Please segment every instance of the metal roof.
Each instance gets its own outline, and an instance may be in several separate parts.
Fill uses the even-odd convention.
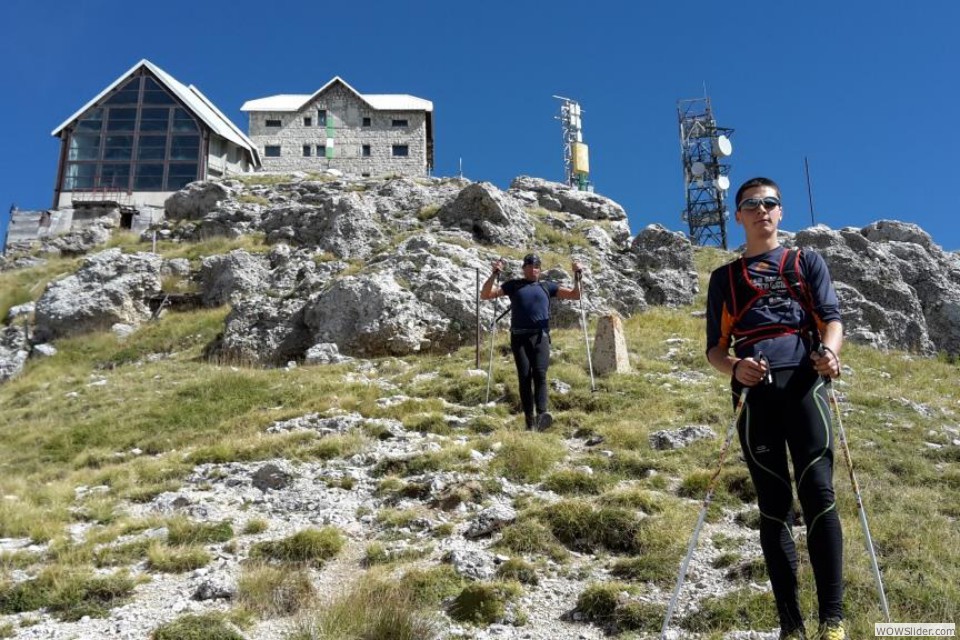
[[[185,86],[170,75],[146,59],[142,59],[51,132],[58,138],[66,127],[99,102],[122,82],[131,76],[142,67],[146,68],[196,116],[202,121],[216,134],[247,150],[251,155],[256,166],[262,165],[256,145],[197,88],[193,85]]]
[[[361,94],[339,76],[336,76],[312,94],[283,94],[250,100],[243,104],[240,111],[249,112],[295,112],[301,110],[325,91],[333,84],[339,82],[374,110],[383,111],[433,111],[433,102],[407,94]]]

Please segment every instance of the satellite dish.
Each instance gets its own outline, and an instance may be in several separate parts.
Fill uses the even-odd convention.
[[[713,140],[713,150],[715,155],[723,157],[729,157],[732,153],[732,145],[729,139],[725,135],[721,135]]]
[[[726,176],[719,176],[715,181],[715,185],[719,190],[725,191],[730,188],[730,179]]]
[[[704,163],[698,161],[693,163],[691,167],[691,171],[694,176],[702,176],[706,171],[706,167]]]

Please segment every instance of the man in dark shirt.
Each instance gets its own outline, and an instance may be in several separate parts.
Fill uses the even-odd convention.
[[[583,267],[574,260],[572,267],[575,274],[575,284],[572,289],[563,287],[554,282],[540,281],[541,259],[535,254],[527,254],[522,261],[523,278],[513,279],[499,285],[498,278],[504,267],[503,260],[497,260],[493,265],[493,270],[481,289],[481,299],[488,300],[507,295],[511,303],[511,346],[518,373],[520,395],[527,429],[544,430],[552,424],[552,417],[547,410],[547,388],[546,379],[550,353],[549,316],[549,298],[554,297],[569,300],[580,300],[580,276]]]
[[[707,313],[707,359],[715,369],[730,376],[735,400],[747,388],[751,388],[738,427],[744,457],[758,495],[761,544],[780,620],[780,639],[799,640],[806,638],[797,592],[797,555],[793,537],[793,494],[787,457],[789,451],[807,532],[807,544],[816,583],[820,624],[819,639],[844,640],[842,601],[842,535],[833,486],[833,440],[824,380],[840,376],[839,354],[842,344],[842,327],[837,296],[824,260],[813,251],[788,251],[778,243],[777,229],[783,215],[779,186],[765,177],[746,181],[736,193],[736,221],[743,226],[747,242],[743,257],[712,272],[708,290]]]

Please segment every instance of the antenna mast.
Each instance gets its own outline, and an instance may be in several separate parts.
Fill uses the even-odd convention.
[[[713,244],[727,249],[726,221],[730,217],[725,201],[726,193],[730,186],[730,165],[724,161],[733,153],[729,137],[734,131],[730,128],[718,127],[712,113],[710,97],[678,101],[677,106],[686,202],[686,207],[682,213],[682,220],[689,225],[691,241],[702,246]]]
[[[555,95],[553,97],[561,101],[561,112],[557,119],[561,120],[563,140],[565,180],[568,185],[582,191],[593,191],[592,185],[589,179],[589,167],[588,146],[583,143],[581,109],[579,103],[571,99]]]

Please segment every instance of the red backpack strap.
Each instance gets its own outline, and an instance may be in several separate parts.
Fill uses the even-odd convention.
[[[801,263],[801,249],[797,248],[784,252],[784,258],[781,263],[780,274],[789,294],[800,303],[813,319],[815,313],[812,295],[804,274]]]

